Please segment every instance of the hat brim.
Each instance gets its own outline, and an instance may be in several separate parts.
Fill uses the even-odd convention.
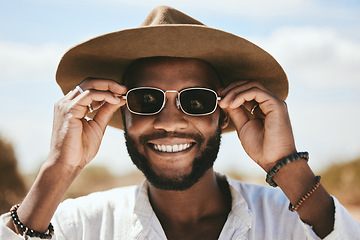
[[[65,95],[67,93],[88,77],[111,79],[121,83],[124,72],[133,61],[140,58],[160,56],[191,58],[200,59],[209,63],[217,70],[225,86],[231,82],[241,80],[254,80],[260,82],[273,94],[281,99],[285,100],[288,93],[288,83],[286,75],[279,63],[268,53],[254,44],[238,36],[219,30],[200,25],[171,24],[171,25],[152,26],[129,29],[102,35],[75,46],[65,53],[58,66],[56,80]],[[108,124],[116,128],[123,129],[121,112],[119,109]],[[235,129],[231,122],[223,132],[228,132]]]

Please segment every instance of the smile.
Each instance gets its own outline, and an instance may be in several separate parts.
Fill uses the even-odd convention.
[[[171,153],[177,152],[184,151],[192,147],[194,145],[191,143],[187,143],[183,144],[176,144],[172,145],[156,144],[151,144],[151,147],[155,150],[162,152]]]

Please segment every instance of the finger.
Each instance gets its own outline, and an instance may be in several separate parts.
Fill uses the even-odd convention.
[[[248,101],[243,104],[244,108],[252,114],[253,114],[256,109],[257,107],[258,109],[259,103],[254,100],[250,101]]]
[[[94,117],[93,120],[98,123],[98,124],[102,131],[106,131],[105,130],[113,115],[123,104],[116,104],[104,103],[103,105],[98,111]]]
[[[240,89],[236,87],[237,88],[234,88],[230,91],[219,101],[219,105],[223,108],[229,108],[233,109],[239,107],[247,102],[255,102],[255,100],[253,97],[252,99],[244,95],[246,91],[249,91],[249,89],[243,90],[245,89]],[[251,103],[251,107],[248,103],[246,108],[250,108],[254,105],[252,104]]]
[[[230,84],[228,89],[223,91],[221,96],[222,98],[222,104],[227,105],[231,105],[232,102],[236,99],[238,94],[242,92],[246,91],[250,89],[255,89],[257,88],[267,92],[267,89],[259,83],[254,81],[250,82],[246,82],[241,84],[238,84],[239,82],[238,83]],[[253,99],[249,100],[252,101]]]
[[[232,108],[237,108],[242,105],[246,105],[245,107],[248,111],[252,108],[255,103],[259,103],[259,107],[267,100],[271,97],[262,90],[257,88],[251,88],[240,92],[228,99],[226,99],[228,102],[229,108],[234,109]],[[244,103],[249,102],[246,104]]]
[[[66,95],[62,98],[66,100],[70,100],[74,99],[78,94],[79,96],[79,91],[75,88],[73,89],[66,94]]]
[[[249,118],[246,113],[245,110],[240,107],[241,108],[233,109],[227,109],[227,111],[238,133],[240,133],[242,128],[249,120]]]
[[[88,107],[91,103],[91,108],[97,107],[96,109],[102,105],[104,103],[108,103],[117,105],[118,104],[122,105],[125,104],[125,100],[121,98],[114,96],[114,94],[110,92],[106,91],[90,90],[86,90],[86,91],[75,97],[73,100],[71,108],[73,109],[73,115],[74,113],[76,118],[82,118],[86,116],[89,110]]]
[[[253,87],[257,87],[259,88],[267,91],[267,90],[263,85],[256,81],[252,81],[248,80],[250,81],[240,81],[234,82],[228,85],[225,89],[221,89],[220,94],[222,97],[233,91],[238,92],[246,90]]]
[[[113,93],[116,98],[121,98],[122,95],[126,94],[127,89],[126,88],[126,87],[121,85],[114,81],[105,79],[98,79],[88,78],[78,85],[74,90],[78,92],[77,96],[78,95],[83,94],[87,94],[89,90],[94,90],[100,91],[109,92]],[[105,102],[106,101],[94,101],[88,105],[87,106],[88,109],[90,113],[100,108]],[[117,93],[114,93],[110,91],[117,91]]]
[[[225,102],[224,105],[228,108],[233,109],[237,108],[242,105],[246,102],[257,101],[255,102],[259,103],[259,109],[255,109],[255,111],[259,111],[260,108],[262,112],[266,115],[267,115],[271,112],[278,109],[282,109],[285,105],[283,101],[280,99],[274,96],[270,93],[261,89],[255,87],[239,93],[231,99],[227,99],[228,102]],[[252,108],[247,107],[248,110]]]
[[[255,101],[250,101],[252,102],[245,102],[244,107],[250,114],[250,116],[253,120],[253,118],[265,119],[265,115],[262,111],[259,105],[260,104]]]
[[[91,106],[93,110],[93,111],[97,110],[103,106],[106,102],[104,101],[100,101],[102,102],[93,102],[92,101]]]
[[[249,119],[259,118],[260,119],[265,119],[265,115],[260,108],[258,103],[254,100],[250,101],[245,101],[243,105],[238,106],[244,111],[248,113],[246,114]]]
[[[256,82],[240,81],[239,81],[231,83],[225,89],[221,88],[218,90],[218,94],[222,96],[225,101],[223,101],[222,106],[225,107],[226,103],[223,103],[228,101],[228,105],[230,103],[239,92],[254,86],[257,85]],[[262,112],[261,111],[258,107],[259,104],[254,100],[253,100],[249,102],[246,102],[243,104],[246,110],[252,114],[253,115],[258,112]],[[260,83],[259,88],[263,88]],[[225,97],[228,93],[229,97],[228,95],[226,100]],[[228,92],[232,91],[231,92],[231,93]]]
[[[249,116],[251,119],[256,118],[264,119],[265,118],[265,114],[262,111],[259,106],[259,103],[254,100],[251,101],[247,101],[243,104],[243,108],[250,114]]]
[[[86,80],[85,80],[81,83],[79,85],[84,91],[90,89],[92,89],[104,91],[109,91],[117,95],[122,95],[126,94],[127,90],[128,89],[124,86],[112,80],[104,79],[88,79]]]
[[[239,86],[247,83],[249,81],[245,81],[245,80],[243,81],[239,81],[233,82],[228,85],[224,88],[223,88],[219,91],[219,95],[222,97],[224,96],[233,89]]]
[[[107,91],[102,91],[96,90],[90,89],[92,90],[87,90],[81,94],[79,95],[74,99],[77,103],[78,104],[82,106],[86,106],[93,103],[94,102],[107,102],[113,104],[117,104],[124,100],[123,99],[116,96],[112,93]]]

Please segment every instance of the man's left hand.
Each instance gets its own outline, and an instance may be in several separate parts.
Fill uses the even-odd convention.
[[[224,89],[219,92],[222,98],[219,102],[219,106],[228,113],[236,128],[237,133],[244,149],[251,158],[267,172],[275,165],[277,161],[296,152],[295,144],[286,103],[282,100],[273,95],[259,83],[254,81],[241,81],[232,83]]]

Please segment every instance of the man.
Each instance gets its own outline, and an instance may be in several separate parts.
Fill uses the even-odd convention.
[[[50,153],[29,193],[21,204],[12,209],[11,214],[3,215],[0,236],[5,239],[19,239],[18,235],[50,237],[54,227],[54,239],[313,239],[321,238],[334,239],[356,239],[360,234],[359,223],[352,219],[343,207],[325,191],[307,164],[307,153],[297,153],[285,102],[288,89],[286,76],[277,62],[266,52],[242,38],[205,26],[196,20],[172,8],[159,7],[150,14],[141,27],[117,32],[98,37],[81,44],[68,51],[60,62],[57,74],[57,81],[67,95],[55,105],[54,126]],[[64,194],[75,178],[97,153],[107,124],[124,129],[128,151],[135,165],[143,172],[147,179],[141,186],[116,189],[60,203]],[[242,145],[251,158],[268,173],[268,182],[274,186],[278,185],[282,191],[271,188],[242,183],[214,172],[212,167],[218,153],[221,132],[236,131]]]

